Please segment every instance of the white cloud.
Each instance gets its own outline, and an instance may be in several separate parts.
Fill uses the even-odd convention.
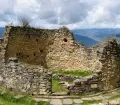
[[[20,25],[20,21],[24,18],[27,18],[30,24],[31,25],[35,27],[54,28],[58,28],[64,25],[72,29],[79,28],[90,28],[111,27],[115,28],[116,27],[120,27],[120,9],[119,11],[120,5],[120,1],[118,0],[6,0],[2,1],[2,0],[0,2],[0,26],[4,26],[10,23],[12,23],[16,25]]]

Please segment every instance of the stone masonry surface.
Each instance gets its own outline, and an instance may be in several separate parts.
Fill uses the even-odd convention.
[[[51,71],[56,70],[91,70],[96,72],[100,71],[102,73],[99,75],[90,77],[90,78],[86,77],[85,80],[80,80],[76,82],[73,83],[75,88],[74,87],[74,91],[78,91],[78,93],[81,93],[81,89],[83,85],[83,87],[82,91],[86,91],[83,89],[88,89],[88,93],[89,91],[90,93],[91,87],[99,87],[98,91],[99,90],[110,90],[116,88],[120,86],[120,46],[117,42],[116,40],[112,39],[100,44],[99,46],[95,46],[90,48],[85,47],[84,45],[75,41],[72,32],[68,29],[64,27],[59,29],[51,29],[53,30],[45,29],[38,29],[27,27],[22,27],[6,26],[4,37],[3,39],[0,39],[0,83],[5,85],[6,87],[10,88],[17,89],[20,91],[26,92],[30,92],[32,94],[46,94],[51,93],[51,87],[52,76]],[[70,90],[71,92],[76,94],[76,92],[72,92],[72,90]]]
[[[89,65],[87,49],[81,44],[76,43],[72,34],[68,29],[64,27],[59,29],[50,30],[46,29],[41,29],[17,27],[10,26],[6,28],[4,36],[4,41],[6,45],[6,50],[5,57],[6,61],[9,57],[17,57],[19,61],[31,64],[39,65],[52,70],[55,70],[60,69],[58,70],[65,69],[72,69],[79,70],[77,69],[86,70],[91,69]]]
[[[81,79],[77,79],[73,81],[73,82],[68,88],[68,94],[75,94],[77,95],[82,94],[80,95],[85,94],[89,94],[87,93],[91,94],[99,92],[102,90],[101,85],[101,78],[102,74],[100,73],[102,73],[100,70],[99,72],[90,76],[85,77],[81,77]]]
[[[43,95],[46,94],[50,94],[52,92],[51,88],[52,76],[51,71],[50,73],[47,69],[39,67],[40,66],[30,66],[22,65],[19,63],[18,63],[16,58],[9,58],[9,62],[7,63],[3,69],[4,69],[2,73],[1,74],[0,78],[5,78],[0,82],[3,82],[4,86],[8,87],[6,88],[14,89],[14,90],[30,94],[38,95],[43,94]]]

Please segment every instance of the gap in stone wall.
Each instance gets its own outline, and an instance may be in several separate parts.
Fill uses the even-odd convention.
[[[36,42],[38,42],[38,39],[36,39]]]
[[[43,50],[40,50],[41,53],[43,53]]]
[[[62,39],[65,41],[63,42],[67,42],[68,41],[67,38]]]
[[[32,54],[35,56],[36,56],[36,53]]]

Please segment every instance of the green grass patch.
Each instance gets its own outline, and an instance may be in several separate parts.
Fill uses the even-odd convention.
[[[97,104],[101,102],[101,100],[91,100],[89,101],[85,101],[80,105],[86,105]]]
[[[58,80],[58,82],[63,81],[68,82],[70,84],[74,81],[68,80],[70,79],[62,80],[56,76],[57,77],[52,77],[52,80],[57,82]]]
[[[49,102],[41,101],[36,104],[38,105],[50,105],[50,103]]]
[[[3,95],[1,96],[0,97],[0,105],[34,105],[36,102],[30,98],[25,97],[17,99],[8,95]]]
[[[88,71],[76,70],[59,70],[54,72],[57,74],[69,75],[76,76],[80,76],[84,77],[87,76],[92,75],[92,71]]]
[[[66,92],[66,88],[62,86],[59,84],[60,80],[54,79],[52,81],[52,91],[55,92]]]
[[[0,91],[0,105],[36,105],[34,104],[39,105],[50,105],[50,103],[48,102],[42,102],[44,101],[38,102],[34,101],[32,97],[28,96],[24,96],[17,98],[14,96],[17,94],[11,91],[4,91],[3,93],[1,89]]]

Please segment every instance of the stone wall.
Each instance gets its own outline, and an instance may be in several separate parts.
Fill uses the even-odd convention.
[[[50,72],[46,69],[42,68],[38,66],[23,65],[19,63],[18,62],[16,58],[10,58],[8,63],[5,66],[2,71],[3,71],[0,75],[0,83],[2,83],[2,85],[8,88],[18,91],[26,93],[35,95],[50,94],[52,91],[52,85],[51,87],[52,81],[52,76],[51,72]]]
[[[47,30],[46,28],[46,30],[30,28],[17,27],[7,26],[5,32],[4,37],[4,41],[6,44],[6,52],[5,56],[6,62],[8,58],[13,57],[17,57],[19,61],[31,64],[34,64],[42,66],[46,68],[47,68],[46,57],[48,50],[49,44],[50,46],[53,42],[54,37],[53,34],[57,31],[55,30]],[[50,36],[48,35],[49,33],[50,35]]]
[[[109,40],[102,43],[98,46],[93,48],[88,49],[88,51],[90,55],[89,61],[91,61],[91,66],[93,63],[93,66],[94,70],[99,71],[101,71],[101,75],[99,75],[96,77],[88,77],[88,79],[77,79],[77,81],[74,81],[74,82],[70,88],[68,89],[70,93],[77,94],[77,93],[79,94],[100,91],[115,89],[115,88],[120,87],[120,47],[116,40],[112,39],[113,40]],[[91,86],[96,86],[96,88],[91,88]]]
[[[4,37],[4,41],[6,45],[6,52],[5,56],[6,62],[9,57],[17,57],[19,61],[31,64],[39,65],[52,70],[63,69],[68,69],[77,70],[79,69],[84,70],[91,69],[89,68],[89,64],[88,57],[87,48],[85,47],[81,44],[76,43],[72,34],[68,29],[64,27],[59,29],[52,30],[44,29],[27,28],[19,27],[7,26],[5,32]]]
[[[6,49],[5,51],[3,39],[1,37],[0,42],[0,74],[3,72],[2,69],[5,65],[4,61],[5,62],[4,56],[5,54]]]
[[[99,57],[99,61],[100,61],[102,65],[100,69],[102,70],[102,82],[103,90],[108,90],[113,89],[117,87],[120,87],[120,48],[117,42],[116,43],[116,39],[115,41],[114,39],[112,40],[107,41],[100,45],[97,51],[99,56],[101,57]]]
[[[88,48],[83,45],[83,44],[75,42],[73,35],[68,29],[64,27],[59,29],[50,30],[46,29],[38,29],[26,27],[19,27],[7,26],[5,30],[4,39],[4,41],[2,45],[2,51],[0,51],[0,68],[2,68],[5,66],[4,61],[8,67],[8,64],[9,58],[14,57],[18,58],[18,62],[19,61],[25,64],[35,65],[38,66],[52,70],[82,70],[90,70],[97,71],[101,70],[103,72],[102,73],[101,77],[97,77],[97,79],[95,82],[95,86],[97,87],[101,86],[101,90],[108,90],[113,89],[120,86],[120,47],[116,41],[117,40],[110,40],[103,43],[96,47]],[[92,91],[91,87],[89,83],[89,82],[93,84],[94,84],[94,77],[88,79],[84,82],[82,81],[76,84],[76,81],[75,84],[75,90],[78,89],[78,91],[82,91],[80,89],[84,87],[91,91]],[[2,72],[2,69],[0,71],[1,73],[6,71],[5,75],[11,69],[8,69],[5,68]],[[27,72],[28,76],[31,76],[29,75],[33,73],[31,72]],[[26,73],[26,68],[23,68],[23,75],[25,70]],[[31,91],[34,87],[30,87]],[[100,79],[98,78],[101,78],[101,82],[99,81]],[[16,77],[17,74],[13,75]],[[28,77],[24,76],[22,76],[26,78]],[[96,86],[96,83],[100,83],[98,84]],[[16,72],[18,69],[17,67]],[[40,76],[36,77],[39,78]],[[14,74],[14,72],[11,73]],[[7,77],[7,75],[4,76]],[[34,71],[33,74],[34,76]],[[50,73],[46,74],[47,75]]]
[[[1,86],[5,86],[7,88],[13,89],[13,90],[30,94],[34,95],[51,94],[52,92],[52,74],[49,70],[42,67],[38,65],[29,65],[25,63],[22,63],[22,65],[19,61],[18,63],[18,59],[13,57],[8,57],[6,61],[6,51],[8,43],[9,37],[9,33],[11,29],[11,27],[7,27],[9,28],[6,28],[4,39],[1,39],[0,42],[0,49],[1,47],[0,54],[0,84]]]
[[[67,70],[65,69],[70,70],[90,70],[89,65],[87,49],[83,44],[76,43],[74,39],[73,34],[70,32],[71,31],[65,28],[61,28],[60,30],[59,28],[59,33],[56,33],[56,37],[57,36],[54,41],[54,42],[50,47],[51,50],[47,55],[46,59],[48,67],[53,69],[56,70]],[[65,40],[66,38],[66,42]]]
[[[3,38],[0,38],[0,45],[3,44]]]
[[[76,76],[64,74],[53,74],[52,78],[53,78],[64,81],[66,81],[64,80],[73,81],[77,79],[81,79],[83,77],[81,76]]]
[[[73,81],[73,82],[68,88],[68,94],[82,95],[83,94],[91,94],[96,93],[102,91],[101,84],[101,79],[102,73],[100,70],[99,72],[90,76],[85,77],[81,77],[81,79],[77,79]]]

